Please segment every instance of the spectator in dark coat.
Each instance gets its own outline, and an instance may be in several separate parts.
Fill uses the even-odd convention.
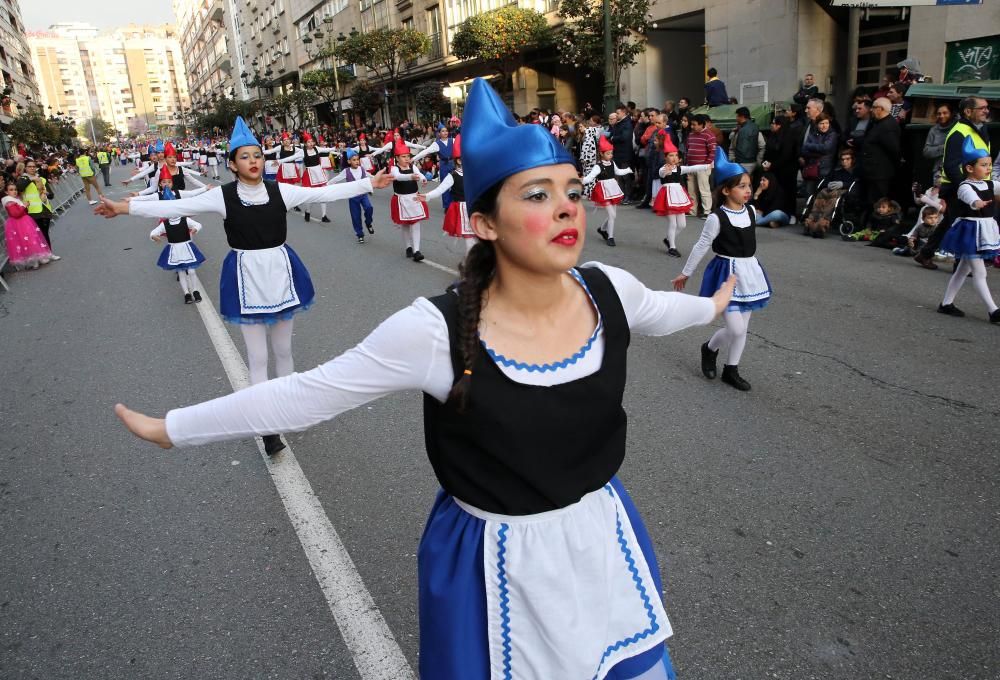
[[[633,124],[626,107],[620,104],[616,110],[615,122],[610,126],[609,140],[614,148],[612,159],[616,166],[621,169],[630,168],[633,160]],[[618,179],[625,197],[620,205],[631,205],[632,175],[623,175]]]
[[[810,98],[819,97],[819,90],[815,83],[814,75],[811,73],[806,73],[803,79],[802,85],[798,91],[793,97],[793,101],[804,108]]]
[[[788,119],[777,115],[770,125],[770,134],[767,138],[762,166],[764,170],[773,173],[782,191],[784,202],[782,209],[790,218],[790,223],[795,223],[796,209],[796,190],[798,167],[797,145],[794,137],[795,133],[790,131]]]
[[[728,105],[730,101],[724,82],[719,79],[717,70],[714,67],[707,70],[708,80],[705,84],[705,98],[706,104],[710,107]]]
[[[862,148],[861,174],[866,186],[867,203],[871,205],[881,198],[889,197],[889,186],[898,166],[901,153],[899,125],[891,115],[891,102],[883,96],[874,101],[872,109],[873,116],[867,130]]]

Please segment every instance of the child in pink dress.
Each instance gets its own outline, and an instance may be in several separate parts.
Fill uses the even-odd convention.
[[[6,211],[5,233],[6,247],[10,263],[18,269],[36,269],[41,265],[61,258],[53,255],[49,246],[37,224],[27,213],[27,208],[18,196],[17,188],[15,182],[6,182],[4,196],[0,200]]]

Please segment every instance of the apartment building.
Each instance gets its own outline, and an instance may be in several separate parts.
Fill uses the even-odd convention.
[[[239,75],[244,71],[244,57],[241,47],[239,28],[236,22],[236,5],[245,0],[174,0],[173,6],[180,38],[181,53],[188,78],[188,84],[192,105],[196,109],[212,108],[215,101],[222,97],[246,99],[249,95]]]
[[[335,59],[325,58],[318,56],[327,45],[335,45],[361,26],[360,3],[345,0],[289,0],[294,26],[294,39],[298,46],[298,69],[301,75],[313,70],[334,68]],[[335,63],[342,78],[342,94],[339,106],[342,114],[351,110],[350,87],[347,82],[357,75],[359,68],[351,64]],[[320,119],[326,121],[335,119],[337,106],[324,102],[319,102],[316,107]]]
[[[269,82],[268,90],[272,93],[285,92],[297,88],[299,77],[299,54],[302,48],[297,38],[295,25],[292,19],[292,0],[232,0],[239,29],[239,40],[245,63],[239,74],[246,73],[250,82],[256,75]],[[251,99],[259,96],[255,88],[249,95]]]
[[[8,124],[14,116],[31,104],[37,104],[40,98],[26,34],[19,5],[17,0],[0,0],[0,80],[0,102],[0,124]]]
[[[179,125],[191,107],[185,70],[175,29],[171,25],[153,26],[130,25],[104,34],[88,24],[75,22],[54,24],[46,32],[33,32],[28,39],[41,90],[41,99],[47,114],[63,114],[78,121],[97,115],[121,132],[141,133],[149,129],[159,131]]]

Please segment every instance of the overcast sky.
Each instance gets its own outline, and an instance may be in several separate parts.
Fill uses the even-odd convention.
[[[30,31],[47,29],[52,23],[66,21],[77,21],[89,23],[102,29],[124,26],[130,23],[158,24],[175,22],[171,0],[149,0],[145,2],[134,0],[47,0],[43,2],[37,2],[21,0],[20,5],[22,15],[26,28]]]

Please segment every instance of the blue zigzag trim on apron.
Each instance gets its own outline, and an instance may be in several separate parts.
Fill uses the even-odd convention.
[[[646,629],[607,647],[598,666],[597,673],[593,676],[596,680],[605,661],[613,652],[639,641],[658,631],[660,627],[656,619],[648,594],[637,569],[623,532],[621,519],[616,506],[616,530],[618,542],[641,599],[650,621],[650,627]],[[611,497],[615,499],[615,495],[610,485],[605,485],[605,489]]]
[[[501,631],[503,643],[503,667],[505,680],[512,680],[510,624],[509,595],[505,565],[505,558],[508,524],[504,523],[500,525],[498,532],[498,551],[497,568],[499,581],[501,624]]]
[[[272,309],[288,303],[292,301],[295,295],[294,290],[295,285],[292,271],[291,260],[285,252],[286,263],[286,267],[289,279],[289,290],[290,296],[285,300],[272,305],[246,305],[245,285],[241,287],[241,301],[244,309]],[[242,283],[244,279],[243,266],[242,267],[243,252],[238,253],[237,271]]]

